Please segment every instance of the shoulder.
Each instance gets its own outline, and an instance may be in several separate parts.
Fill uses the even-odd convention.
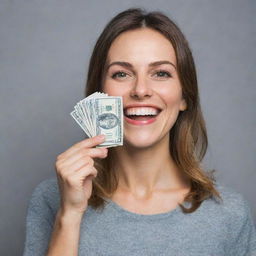
[[[244,196],[244,195],[233,188],[222,183],[217,181],[214,186],[218,192],[221,198],[216,197],[212,197],[207,199],[203,201],[201,206],[196,210],[195,215],[197,217],[201,220],[204,219],[205,222],[209,222],[214,226],[218,226],[231,232],[239,232],[251,216],[251,211],[248,200]]]
[[[43,192],[47,192],[52,193],[56,192],[57,189],[58,191],[58,187],[57,178],[55,177],[51,177],[53,178],[49,178],[44,180],[37,184],[34,190],[34,192],[40,193]]]
[[[245,197],[244,195],[233,188],[222,183],[216,181],[215,187],[221,196],[222,200],[208,200],[205,203],[205,209],[218,219],[224,224],[228,226],[229,228],[238,232],[243,229],[246,224],[249,220],[253,226],[252,213],[249,201]]]
[[[243,194],[239,192],[233,188],[222,183],[218,181],[215,186],[215,187],[219,193],[222,199],[220,206],[221,208],[229,213],[241,218],[245,217],[248,213],[248,210],[250,210],[249,202],[248,201]]]
[[[37,184],[33,191],[30,201],[30,205],[40,208],[46,207],[50,209],[55,214],[57,210],[59,205],[59,192],[57,179],[58,178],[54,177],[52,178],[46,179]]]
[[[57,178],[53,177],[53,178],[46,179],[37,184],[33,192],[32,197],[36,197],[36,198],[40,197],[49,198],[56,197],[59,191],[58,192],[58,187]]]
[[[240,193],[234,189],[225,185],[219,183],[216,187],[222,197],[223,201],[220,205],[221,213],[224,217],[226,226],[225,224],[221,227],[227,226],[226,227],[228,231],[227,235],[231,235],[233,243],[231,250],[233,250],[233,255],[254,255],[253,252],[256,253],[256,233],[255,224],[253,219],[252,210],[249,201]]]

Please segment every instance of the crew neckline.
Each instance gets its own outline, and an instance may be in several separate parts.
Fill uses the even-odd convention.
[[[150,220],[166,218],[177,214],[182,213],[182,211],[179,205],[175,208],[167,212],[155,214],[141,214],[132,212],[125,209],[121,206],[112,200],[108,198],[105,198],[105,199],[110,207],[119,213],[128,217],[134,218],[137,219]],[[183,204],[185,207],[189,207],[191,203],[187,202],[183,202]]]

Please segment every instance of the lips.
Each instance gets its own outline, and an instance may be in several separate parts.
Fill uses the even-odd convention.
[[[146,104],[132,104],[134,105],[129,105],[125,106],[124,111],[124,116],[126,121],[131,124],[138,125],[143,125],[152,123],[157,120],[156,119],[161,110],[158,106]]]
[[[155,108],[149,107],[129,107],[131,108],[126,108],[124,111],[125,115],[128,116],[132,115],[139,116],[153,115],[157,115],[159,111]]]
[[[149,104],[130,104],[132,105],[127,105],[124,107],[124,111],[125,113],[130,110],[132,109],[136,111],[136,110],[145,109],[149,109],[159,112],[162,110],[161,108],[155,105]]]

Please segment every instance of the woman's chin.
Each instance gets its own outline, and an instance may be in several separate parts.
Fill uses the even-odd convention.
[[[124,146],[133,147],[131,148],[138,149],[146,149],[152,147],[157,143],[159,139],[152,136],[135,136],[131,138],[127,137],[124,137]]]
[[[127,146],[134,149],[146,149],[152,147],[152,144],[148,143],[144,142],[146,143],[137,143],[139,142],[134,143],[129,141],[124,141],[124,146]]]

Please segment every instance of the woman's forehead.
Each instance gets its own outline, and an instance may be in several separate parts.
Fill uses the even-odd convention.
[[[131,30],[121,33],[113,42],[108,52],[108,62],[119,61],[124,61],[138,64],[139,65],[145,65],[146,63],[150,63],[161,60],[168,60],[176,65],[176,58],[174,49],[170,41],[159,32],[149,28],[139,28],[141,29]]]

